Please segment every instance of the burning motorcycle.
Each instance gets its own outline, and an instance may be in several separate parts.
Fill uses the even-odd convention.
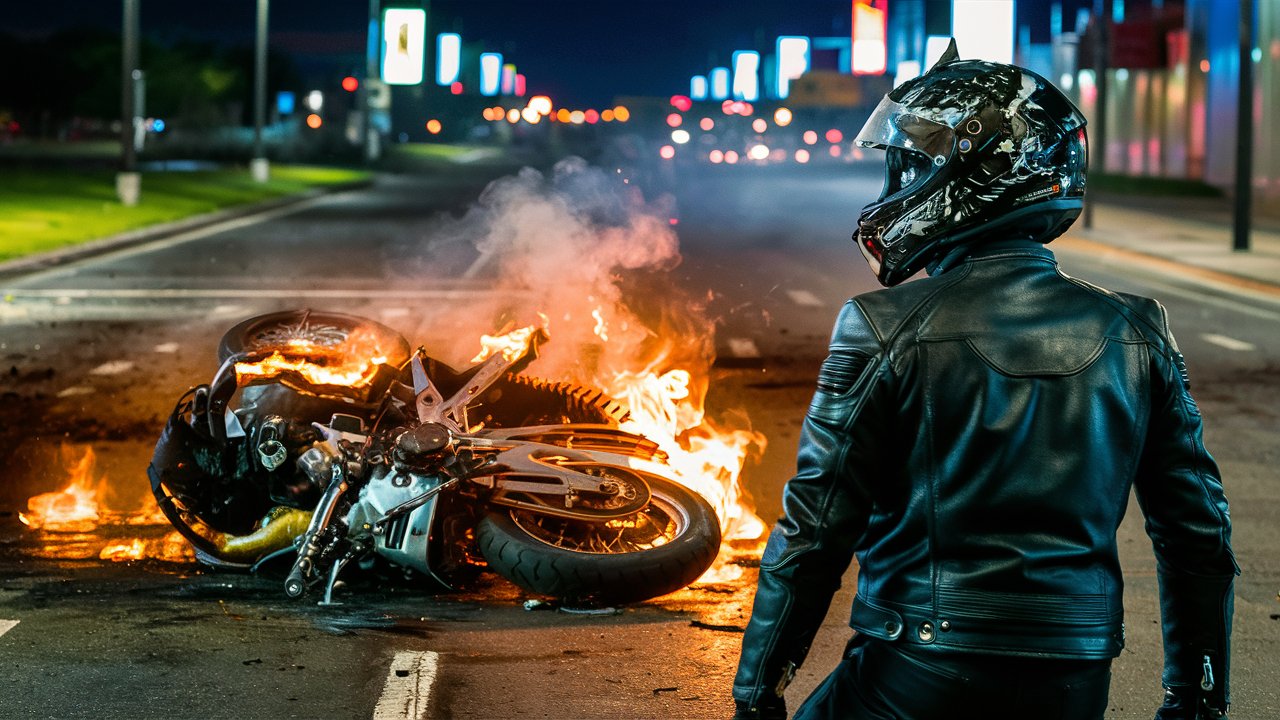
[[[529,327],[471,367],[459,372],[407,343],[396,331],[370,320],[333,312],[287,311],[250,318],[226,332],[218,348],[220,366],[211,381],[188,390],[178,402],[158,442],[148,472],[154,496],[166,517],[208,563],[248,568],[274,557],[293,557],[283,588],[290,598],[319,591],[327,603],[345,566],[373,566],[380,560],[452,587],[474,569],[488,567],[530,592],[576,602],[632,603],[668,593],[694,582],[714,561],[722,539],[716,513],[705,499],[676,481],[663,451],[650,439],[618,429],[626,413],[615,401],[589,388],[537,379],[524,373],[547,335]]]

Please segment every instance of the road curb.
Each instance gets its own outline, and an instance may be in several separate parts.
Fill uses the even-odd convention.
[[[249,217],[306,201],[318,197],[371,186],[374,182],[373,178],[306,190],[305,191],[250,204],[236,206],[160,224],[152,225],[0,263],[0,278],[16,276],[53,268],[73,262],[160,239],[183,232],[195,230],[230,220]]]

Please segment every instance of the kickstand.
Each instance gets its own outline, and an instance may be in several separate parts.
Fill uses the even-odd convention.
[[[350,559],[350,556],[344,556],[336,561],[332,567],[327,580],[323,600],[317,604],[321,606],[338,606],[343,603],[332,601],[332,593],[340,572]]]

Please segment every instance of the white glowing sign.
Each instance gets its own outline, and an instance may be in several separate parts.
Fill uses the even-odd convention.
[[[706,100],[709,94],[709,88],[708,77],[701,75],[696,75],[691,78],[690,91],[690,98],[694,100]]]
[[[459,80],[461,67],[461,36],[455,33],[442,33],[437,36],[437,64],[436,81],[438,85],[447,86]]]
[[[755,51],[735,51],[733,55],[733,94],[735,98],[747,101],[755,101],[759,99],[759,82],[760,54]]]
[[[871,6],[869,0],[855,0],[852,9],[852,53],[851,70],[854,75],[883,74],[887,68],[887,53],[886,49],[887,21],[885,9]]]
[[[485,96],[496,96],[499,92],[502,73],[503,57],[500,53],[481,53],[480,60],[481,75],[480,82],[480,93]]]
[[[962,59],[978,59],[1008,64],[1013,62],[1014,56],[1016,0],[952,0],[953,35]]]
[[[715,100],[723,100],[728,98],[730,91],[730,72],[728,68],[718,67],[711,70],[710,75],[711,97]]]
[[[424,70],[426,22],[426,12],[420,9],[394,8],[385,11],[383,17],[383,48],[381,66],[381,77],[385,83],[393,85],[414,85],[422,83]]]
[[[789,94],[789,87],[791,80],[798,78],[810,69],[810,42],[808,37],[798,36],[779,36],[776,45],[777,69],[777,81],[775,90],[778,98],[787,98]]]

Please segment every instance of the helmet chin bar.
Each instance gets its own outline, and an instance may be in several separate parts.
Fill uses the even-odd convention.
[[[861,227],[853,234],[853,239],[873,273],[879,280],[881,271],[881,261],[871,253],[867,243],[862,240],[862,231]]]

